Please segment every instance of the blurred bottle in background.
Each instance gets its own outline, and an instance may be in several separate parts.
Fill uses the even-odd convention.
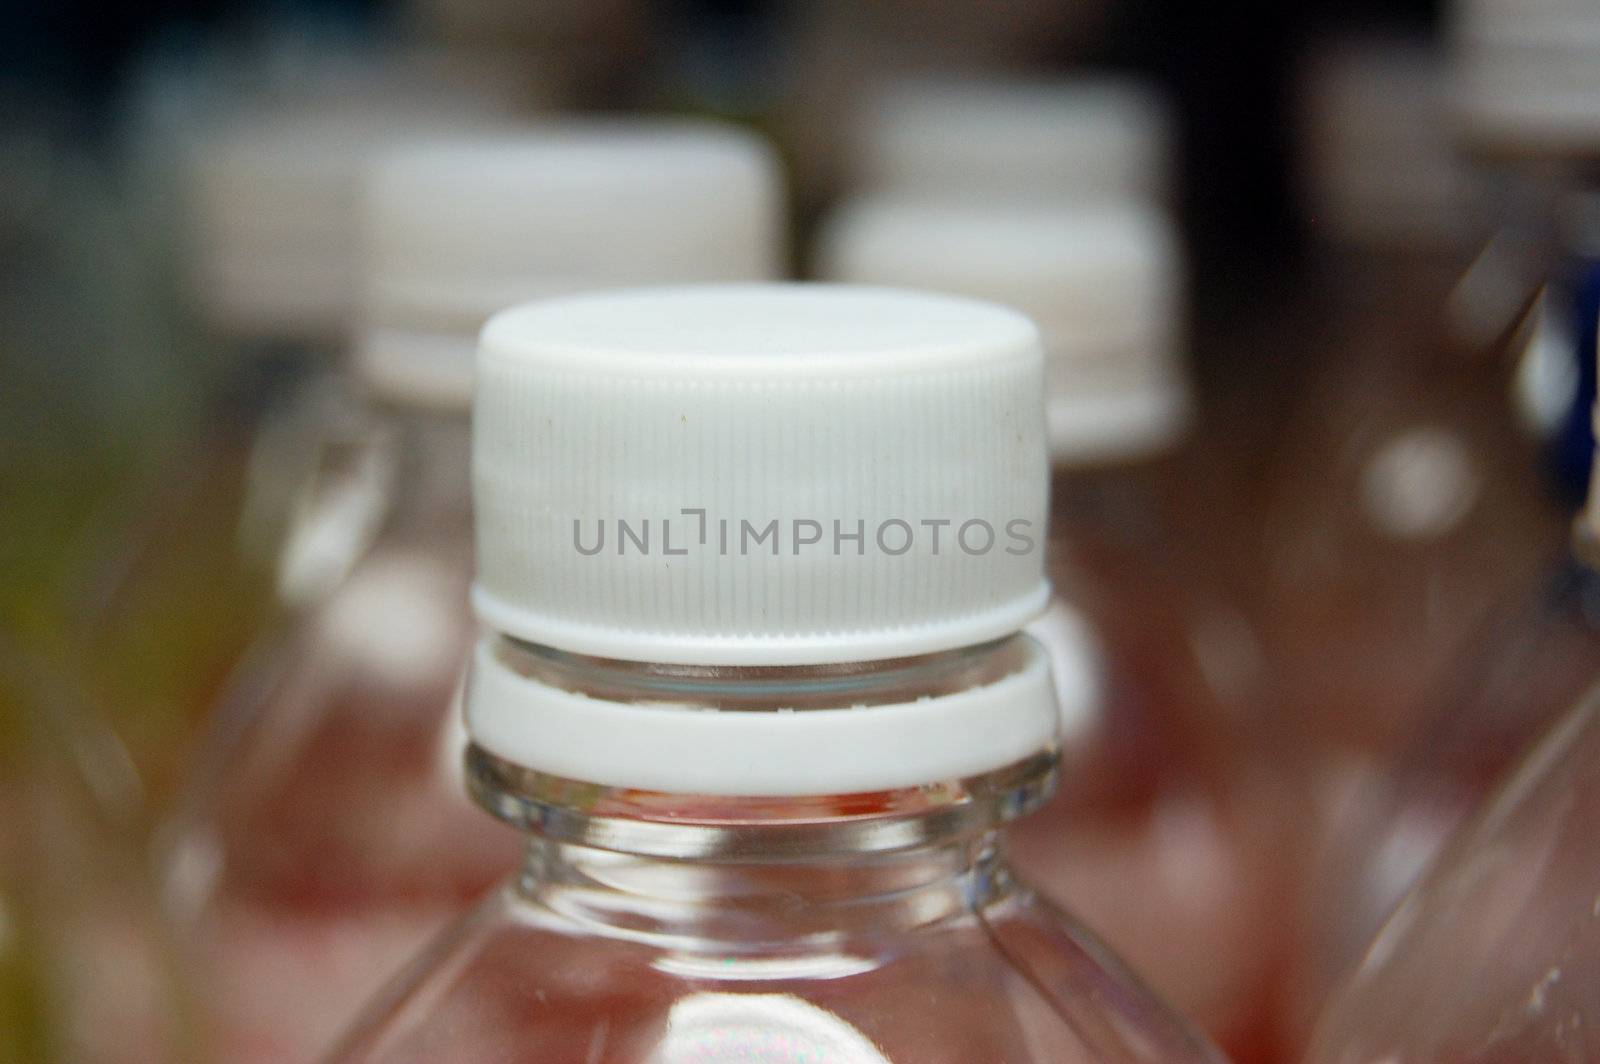
[[[1406,682],[1405,698],[1388,709],[1382,747],[1396,755],[1340,765],[1325,792],[1329,825],[1302,901],[1302,933],[1287,1024],[1302,1038],[1331,986],[1355,966],[1383,920],[1514,757],[1600,674],[1596,578],[1589,562],[1591,531],[1581,522],[1570,537],[1561,534],[1588,478],[1592,438],[1588,426],[1593,396],[1597,294],[1591,197],[1546,184],[1574,141],[1542,142],[1537,131],[1555,116],[1539,117],[1536,95],[1520,98],[1530,122],[1515,151],[1500,157],[1483,183],[1503,205],[1498,229],[1452,293],[1450,321],[1468,352],[1474,328],[1483,340],[1484,308],[1530,306],[1530,296],[1542,286],[1515,345],[1504,344],[1477,372],[1495,387],[1441,394],[1454,408],[1433,406],[1440,424],[1459,424],[1454,437],[1474,441],[1469,503],[1423,563],[1441,568],[1414,591],[1413,613],[1442,625],[1448,640],[1430,623],[1427,634],[1436,647],[1420,667],[1386,655]],[[1478,38],[1473,46],[1517,64],[1534,60],[1540,51],[1521,52],[1548,29],[1535,17],[1525,37],[1516,20],[1491,19],[1493,5],[1477,5],[1458,14]],[[1481,151],[1498,120],[1483,113],[1507,102],[1474,103],[1468,89],[1465,127]],[[1408,406],[1421,413],[1441,386],[1438,374],[1418,373]],[[1449,479],[1424,461],[1408,497],[1425,500]],[[1397,564],[1374,571],[1374,589],[1390,593],[1404,589]],[[1547,108],[1562,106],[1545,70],[1523,69],[1531,84],[1543,84]],[[1472,417],[1499,429],[1464,435]],[[1480,57],[1466,59],[1456,76],[1470,80]],[[1507,129],[1494,136],[1505,150]],[[1384,631],[1375,623],[1369,641]]]
[[[1053,470],[1048,565],[1058,594],[1081,615],[1088,645],[1077,653],[1095,671],[1100,703],[1088,723],[1069,718],[1061,784],[1055,802],[1011,830],[1015,863],[1029,880],[1081,913],[1163,991],[1241,1060],[1263,1059],[1293,861],[1281,843],[1293,815],[1254,751],[1263,738],[1266,693],[1254,635],[1238,606],[1205,573],[1205,552],[1183,510],[1193,486],[1184,483],[1183,446],[1192,404],[1182,354],[1182,268],[1176,235],[1159,210],[1128,203],[969,206],[881,197],[847,204],[824,231],[819,259],[824,275],[838,280],[904,285],[995,299],[1026,310],[1041,327],[1047,351],[1047,421]],[[1082,697],[1062,691],[1070,710]]]
[[[90,663],[73,645],[72,594],[88,560],[103,552],[105,532],[126,485],[157,474],[156,454],[173,446],[197,417],[197,402],[174,382],[178,361],[173,323],[153,298],[145,259],[134,242],[108,173],[71,135],[65,119],[42,104],[22,116],[9,101],[2,105],[11,121],[0,123],[0,148],[7,161],[0,178],[0,243],[14,253],[0,292],[0,346],[5,384],[0,390],[0,497],[0,625],[29,652],[70,671]],[[141,719],[129,706],[108,704],[108,717],[133,756],[151,756],[170,736],[166,720]]]
[[[169,177],[180,186],[184,321],[173,329],[181,348],[168,371],[200,410],[195,422],[168,448],[157,475],[128,484],[121,505],[96,528],[100,546],[75,599],[75,634],[104,699],[128,717],[164,722],[162,739],[139,764],[158,802],[168,794],[195,721],[215,701],[255,638],[275,616],[314,601],[338,583],[372,532],[382,486],[371,424],[345,384],[345,353],[354,303],[357,199],[362,166],[383,146],[408,135],[486,123],[479,101],[448,92],[352,77],[353,84],[331,76],[319,86],[345,90],[325,98],[309,88],[289,99],[259,96],[175,138],[182,152]]]
[[[1013,880],[997,850],[996,828],[1045,799],[1053,767],[1057,710],[1043,653],[1015,630],[1047,596],[1039,549],[936,549],[916,515],[983,514],[1036,528],[1045,518],[1045,465],[1037,333],[1020,315],[988,304],[920,293],[828,286],[703,286],[544,302],[499,314],[483,333],[474,453],[480,556],[474,600],[485,625],[466,688],[473,788],[486,807],[531,834],[526,867],[378,1000],[334,1059],[354,1061],[500,1060],[961,1062],[1200,1061],[1216,1058],[1083,931]],[[770,513],[773,550],[747,537]],[[862,549],[836,538],[863,522]]]
[[[1517,383],[1524,420],[1547,440],[1549,461],[1566,504],[1577,507],[1583,500],[1593,442],[1590,407],[1595,388],[1590,346],[1600,297],[1600,31],[1600,11],[1584,0],[1535,0],[1529,4],[1501,0],[1461,0],[1448,8],[1459,128],[1484,190],[1479,207],[1497,228],[1467,281],[1482,273],[1520,297],[1531,291],[1540,293],[1537,341],[1527,345]],[[1468,289],[1475,295],[1491,287],[1486,281]]]
[[[253,26],[241,37],[169,27],[139,50],[117,96],[111,142],[134,230],[150,249],[169,298],[191,313],[202,309],[194,295],[194,216],[186,167],[209,139],[268,115],[367,110],[381,123],[402,110],[433,111],[439,120],[473,121],[483,114],[507,115],[550,110],[560,99],[537,65],[523,58],[511,64],[503,50],[475,49],[376,34],[371,28],[288,19]]]
[[[172,368],[171,322],[153,305],[148,277],[109,176],[53,100],[28,100],[0,91],[0,246],[7,252],[0,280],[0,628],[0,1058],[23,1061],[166,1061],[180,1058],[183,1019],[181,995],[140,844],[149,821],[146,796],[133,764],[170,734],[159,723],[96,701],[86,689],[87,669],[71,638],[66,590],[97,545],[98,522],[116,501],[121,483],[153,473],[152,450],[171,443],[195,412],[167,375]]]
[[[353,364],[381,424],[387,493],[375,537],[337,587],[284,634],[265,668],[252,672],[215,720],[185,790],[166,870],[167,887],[204,979],[212,1052],[226,1061],[309,1059],[398,964],[516,863],[520,838],[468,809],[459,767],[464,745],[453,698],[475,627],[466,602],[472,567],[468,417],[477,329],[495,309],[533,296],[643,282],[763,279],[774,274],[783,250],[781,179],[763,142],[714,124],[641,121],[550,125],[526,133],[428,140],[384,154],[373,166],[366,203],[364,304]]]
[[[1511,340],[1525,301],[1503,306],[1500,321],[1474,335],[1458,330],[1451,316],[1453,294],[1479,236],[1469,219],[1470,173],[1453,152],[1445,57],[1424,45],[1378,37],[1339,43],[1313,58],[1303,89],[1305,174],[1317,234],[1315,324],[1295,340],[1314,366],[1282,441],[1264,528],[1265,634],[1285,692],[1312,745],[1336,758],[1385,757],[1415,726],[1421,698],[1438,682],[1466,638],[1491,607],[1527,580],[1560,536],[1560,517],[1539,488],[1536,443],[1521,432],[1513,414],[1512,389],[1518,358]]]
[[[93,702],[77,677],[0,631],[0,845],[0,1057],[16,1061],[157,1064],[188,1059],[193,1047],[189,987],[159,908],[157,888],[145,858],[146,808],[140,782],[109,715]]]
[[[771,33],[771,57],[764,72],[770,80],[774,121],[794,169],[799,198],[813,219],[835,196],[859,183],[861,142],[872,121],[865,113],[898,85],[941,83],[1016,78],[1058,79],[1061,58],[1091,53],[1104,35],[1113,0],[1090,0],[1070,5],[1031,0],[1011,2],[1003,20],[963,3],[896,0],[866,5],[840,0],[822,0],[789,10]]]
[[[1600,576],[1594,569],[1593,529],[1579,527],[1579,552],[1553,567],[1534,594],[1496,611],[1463,653],[1454,672],[1427,701],[1426,721],[1387,774],[1348,797],[1334,819],[1330,840],[1307,883],[1305,929],[1295,987],[1295,1007],[1289,1019],[1305,1028],[1333,985],[1356,966],[1383,921],[1512,762],[1562,706],[1571,705],[1600,675]]]
[[[1114,198],[1163,199],[1171,195],[1175,184],[1172,118],[1157,89],[1134,78],[1107,74],[1050,80],[906,79],[889,83],[863,100],[852,147],[857,187],[865,191],[933,197],[965,203],[1011,199]]]
[[[1306,1060],[1311,1064],[1364,1064],[1383,1061],[1457,1061],[1469,1064],[1587,1060],[1600,1053],[1600,1031],[1592,1024],[1600,980],[1600,854],[1594,824],[1600,812],[1600,692],[1592,689],[1529,752],[1442,854],[1437,866],[1407,895],[1321,1018]]]
[[[1600,553],[1593,509],[1600,499],[1591,497],[1591,515],[1574,522],[1571,546],[1557,553],[1526,589],[1497,606],[1467,643],[1453,667],[1424,700],[1418,729],[1391,768],[1349,796],[1335,813],[1328,840],[1309,879],[1290,1022],[1306,1029],[1332,986],[1354,968],[1383,922],[1461,823],[1560,711],[1576,703],[1600,675]]]
[[[1516,391],[1524,422],[1541,437],[1558,496],[1569,510],[1582,504],[1588,484],[1593,438],[1591,411],[1595,378],[1592,347],[1600,298],[1600,28],[1600,10],[1582,0],[1535,0],[1531,4],[1500,0],[1462,0],[1449,8],[1457,124],[1483,190],[1478,206],[1496,229],[1462,284],[1464,293],[1478,298],[1498,287],[1521,299],[1537,293],[1534,340],[1523,348]]]

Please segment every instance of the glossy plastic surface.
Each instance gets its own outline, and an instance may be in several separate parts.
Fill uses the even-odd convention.
[[[1600,1059],[1600,916],[1600,836],[1594,829],[1600,813],[1600,691],[1591,690],[1532,750],[1443,853],[1435,869],[1409,894],[1368,950],[1363,963],[1323,1016],[1307,1059],[1312,1064],[1443,1062],[1466,1064],[1546,1064]]]
[[[388,1062],[445,1060],[642,1062],[739,1061],[786,1064],[817,1060],[856,1064],[1006,1062],[1167,1062],[1216,1060],[1121,970],[1091,936],[1016,886],[980,838],[890,856],[812,863],[683,863],[535,842],[525,875],[493,896],[396,986],[333,1058],[342,1061]]]
[[[1458,673],[1432,700],[1427,725],[1386,776],[1355,792],[1341,811],[1309,882],[1293,1019],[1306,1024],[1332,985],[1356,966],[1372,937],[1455,831],[1562,708],[1574,704],[1600,675],[1600,574],[1569,555],[1536,585],[1535,593],[1500,612],[1463,654]]]
[[[888,791],[790,798],[664,793],[560,779],[511,763],[473,745],[466,765],[479,804],[534,836],[521,874],[445,938],[374,1004],[334,1058],[346,1061],[496,1060],[851,1062],[1205,1061],[1213,1053],[1088,934],[1016,885],[998,853],[997,825],[1035,809],[1049,796],[1056,754],[1051,746],[991,772]],[[1018,638],[914,659],[817,667],[694,667],[581,659],[501,639],[501,652],[543,682],[599,699],[697,704],[716,712],[803,714],[848,697],[865,714],[1024,667],[1026,640]]]
[[[459,767],[464,739],[454,714],[464,658],[475,628],[466,603],[472,556],[465,499],[465,424],[410,426],[396,495],[383,530],[335,590],[262,651],[212,725],[173,821],[163,870],[167,893],[202,988],[202,1033],[210,1055],[231,1061],[307,1061],[323,1050],[366,998],[417,949],[517,863],[518,837],[474,811],[464,797]],[[341,537],[338,515],[324,515],[331,541]]]
[[[1296,713],[1312,745],[1387,757],[1414,735],[1429,692],[1438,689],[1463,647],[1491,611],[1528,586],[1563,535],[1563,519],[1538,482],[1536,446],[1515,426],[1509,382],[1528,333],[1514,333],[1517,321],[1496,322],[1488,347],[1472,347],[1452,340],[1447,313],[1458,274],[1455,265],[1412,256],[1341,263],[1339,285],[1318,313],[1319,331],[1306,339],[1312,360],[1326,368],[1306,383],[1277,452],[1279,467],[1263,527],[1265,596],[1262,630]]]
[[[1277,724],[1269,715],[1256,635],[1216,581],[1193,559],[1205,553],[1174,514],[1180,464],[1170,460],[1057,474],[1051,548],[1052,583],[1084,615],[1099,658],[1102,701],[1096,721],[1064,750],[1060,789],[1051,805],[1010,829],[1015,863],[1026,880],[1082,917],[1172,1001],[1240,1061],[1272,1059],[1272,1011],[1287,933],[1287,905],[1299,860],[1293,838],[1297,807],[1281,775],[1288,767],[1268,757]]]

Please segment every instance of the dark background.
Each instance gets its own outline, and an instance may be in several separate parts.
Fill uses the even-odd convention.
[[[1209,3],[1196,0],[1114,0],[1088,50],[1052,56],[1049,41],[1029,61],[1094,62],[1145,72],[1168,88],[1180,112],[1184,186],[1180,203],[1198,263],[1227,271],[1258,272],[1296,245],[1302,227],[1287,162],[1290,150],[1289,93],[1295,60],[1321,30],[1379,25],[1434,30],[1438,5],[1432,0],[1309,0],[1287,3]],[[54,109],[91,139],[100,132],[131,59],[156,38],[203,34],[248,35],[254,27],[278,19],[311,19],[351,33],[382,27],[397,15],[383,0],[318,0],[296,3],[252,3],[235,0],[54,0],[0,5],[0,66],[10,100]],[[733,66],[762,54],[760,43],[779,33],[797,6],[769,0],[657,1],[647,6],[661,41],[682,40],[673,31],[687,25],[714,27],[709,39],[726,52],[709,60]]]

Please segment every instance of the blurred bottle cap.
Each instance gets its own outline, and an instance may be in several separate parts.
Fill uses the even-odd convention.
[[[1456,69],[1456,94],[1463,131],[1472,147],[1492,154],[1522,157],[1595,159],[1600,156],[1600,5],[1591,0],[1455,0],[1450,21]]]
[[[1073,204],[1006,203],[983,206],[877,196],[847,203],[823,226],[817,266],[824,279],[945,291],[1007,304],[1029,315],[1041,329],[1045,349],[1050,449],[1054,462],[1084,463],[1132,456],[1170,446],[1188,426],[1190,395],[1181,355],[1183,270],[1177,235],[1169,219],[1158,208],[1127,202],[1089,202]]]
[[[784,191],[777,159],[762,139],[738,128],[710,122],[643,120],[553,123],[517,133],[434,139],[385,154],[373,171],[365,208],[366,274],[357,362],[369,384],[394,400],[464,406],[470,401],[477,332],[493,312],[532,299],[593,289],[690,282],[767,280],[778,276],[784,256]]]
[[[1166,196],[1173,186],[1173,122],[1166,102],[1154,87],[1130,77],[1103,76],[1040,81],[906,80],[888,85],[867,107],[858,134],[857,153],[861,179],[868,189],[985,200],[1014,197]]]

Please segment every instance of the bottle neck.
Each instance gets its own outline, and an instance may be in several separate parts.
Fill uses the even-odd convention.
[[[756,868],[771,864],[829,866],[855,859],[972,846],[1002,823],[1044,804],[1053,788],[1056,751],[1049,738],[1010,763],[969,776],[872,791],[763,795],[756,784],[737,794],[667,792],[569,779],[514,763],[475,743],[467,754],[469,789],[486,810],[550,844],[633,856]],[[801,667],[709,667],[632,663],[576,656],[503,638],[496,642],[494,668],[507,668],[540,688],[581,696],[581,705],[606,703],[641,714],[713,713],[729,722],[763,716],[788,738],[810,712],[862,720],[875,711],[901,713],[994,689],[1036,669],[1040,652],[1026,637],[1015,636],[995,643],[892,661]]]
[[[752,858],[738,861],[683,861],[534,838],[515,888],[524,899],[594,929],[609,929],[633,940],[688,947],[674,950],[675,962],[689,967],[681,974],[694,974],[693,965],[710,964],[704,974],[723,976],[740,953],[761,953],[763,965],[779,965],[767,976],[848,974],[854,959],[844,946],[854,938],[910,931],[956,917],[1009,891],[1010,879],[998,857],[995,835],[991,833],[942,840],[911,849],[877,854],[840,855],[830,860],[794,861]],[[805,954],[785,960],[772,954],[803,950]],[[789,964],[806,964],[807,970],[788,971]]]

